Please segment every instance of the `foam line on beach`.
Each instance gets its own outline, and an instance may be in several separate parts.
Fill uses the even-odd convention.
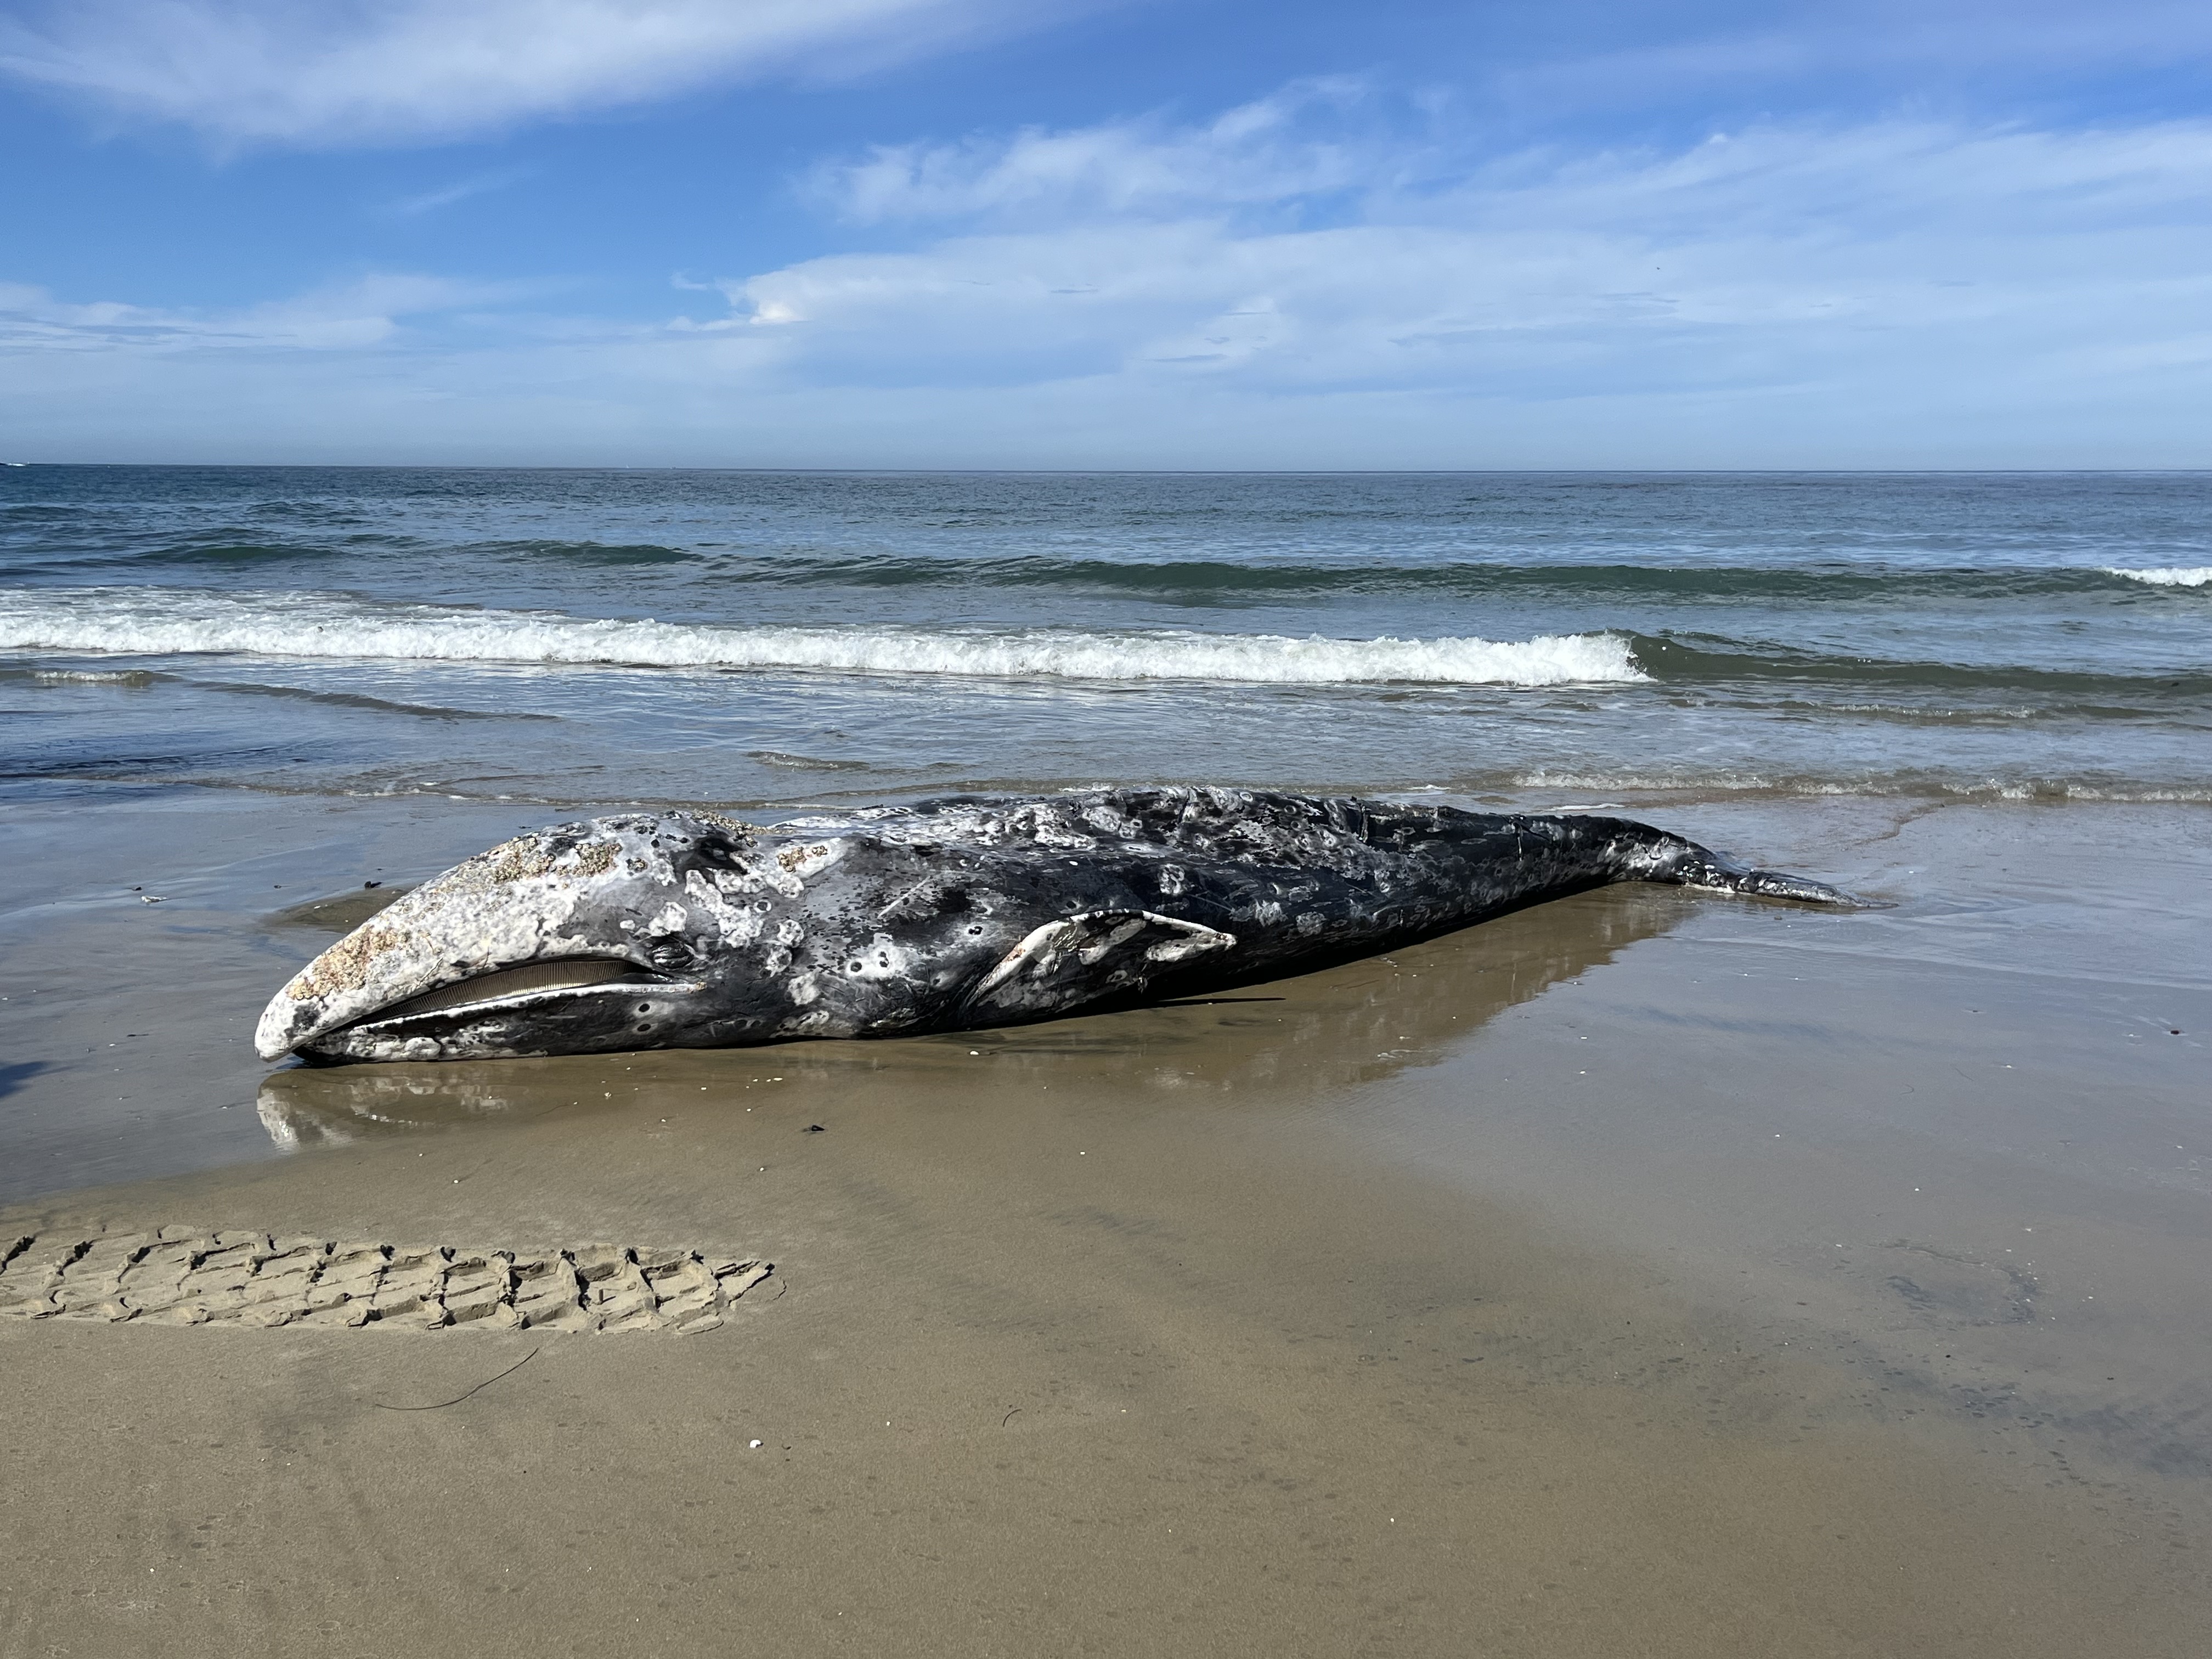
[[[1912,798],[2048,803],[2071,801],[2153,805],[2212,803],[2212,788],[2188,783],[2168,785],[2045,776],[1962,780],[1915,770],[1832,777],[1721,770],[1604,770],[1540,767],[1506,774],[1454,778],[1448,787],[1454,793],[1479,794],[1504,788],[1674,793],[1703,796],[1743,794],[1813,797]]]
[[[761,628],[409,606],[370,610],[305,595],[247,599],[108,589],[11,595],[0,607],[0,647],[160,655],[221,653],[326,659],[602,665],[681,668],[773,669],[1113,682],[1194,681],[1310,685],[1395,682],[1535,686],[1644,680],[1626,636],[1611,633],[1547,635],[1511,642],[1471,637],[1349,639],[1167,630],[1096,631],[1053,629],[972,631],[874,626]]]

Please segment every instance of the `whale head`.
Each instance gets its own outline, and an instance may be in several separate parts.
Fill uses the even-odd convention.
[[[796,887],[772,859],[760,860],[750,829],[709,813],[617,816],[530,833],[473,857],[401,897],[310,962],[272,999],[256,1028],[256,1048],[264,1059],[404,1060],[517,1056],[743,1042],[765,1019],[721,981],[733,947],[763,938],[782,887]]]

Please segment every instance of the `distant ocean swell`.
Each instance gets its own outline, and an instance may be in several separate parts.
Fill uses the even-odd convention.
[[[1229,559],[974,555],[869,556],[749,547],[544,540],[442,543],[386,533],[356,533],[322,540],[270,541],[240,530],[140,547],[46,545],[20,550],[0,574],[40,579],[100,570],[270,571],[364,557],[445,565],[458,558],[504,571],[665,568],[671,576],[720,586],[1058,590],[1192,603],[1326,599],[1334,596],[1552,596],[1587,600],[1945,601],[1968,604],[2064,596],[2201,590],[2212,584],[2212,566],[2018,566],[1950,568],[1863,563],[1782,566],[1656,560],[1632,563],[1534,556],[1301,557],[1254,562]]]
[[[255,602],[206,597],[76,590],[10,595],[0,602],[0,648],[163,655],[221,653],[328,659],[781,669],[1121,682],[1172,680],[1310,685],[1400,683],[1542,686],[1644,680],[1625,636],[1608,633],[1541,636],[1516,642],[1470,638],[1343,639],[1156,630],[1109,632],[1038,629],[989,632],[884,628],[751,628],[409,606],[349,611],[328,600]]]
[[[1753,647],[1709,635],[1662,638],[1630,635],[1632,659],[1652,680],[1677,684],[1723,684],[1733,682],[1790,682],[1959,692],[2025,692],[2074,696],[2149,696],[2168,705],[2212,697],[2212,674],[2202,672],[2139,673],[2087,672],[2008,663],[1971,664],[1839,655],[1775,646]]]
[[[559,557],[601,563],[687,562],[708,580],[777,586],[1058,587],[1198,601],[1252,599],[1324,599],[1333,595],[1555,596],[1586,599],[1746,599],[1782,601],[1891,601],[1905,599],[1972,603],[2056,595],[2139,592],[2142,586],[2197,587],[2212,579],[2212,567],[2137,569],[2075,566],[1965,568],[1800,567],[1652,562],[1638,563],[1442,558],[1419,563],[1358,558],[1255,563],[1217,560],[1056,559],[1039,556],[857,559],[682,551],[662,548],[598,546],[562,549]]]

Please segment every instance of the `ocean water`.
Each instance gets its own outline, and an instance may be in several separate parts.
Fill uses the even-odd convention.
[[[120,783],[332,796],[422,795],[580,809],[628,802],[708,802],[747,807],[1127,781],[1192,781],[1520,801],[1689,793],[2212,801],[2212,475],[1018,475],[16,466],[0,471],[0,768],[16,789]]]

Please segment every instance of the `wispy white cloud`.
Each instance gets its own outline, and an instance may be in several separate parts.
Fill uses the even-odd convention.
[[[1402,167],[1340,167],[1340,149],[1287,137],[1276,107],[1176,133],[1123,125],[872,157],[843,173],[848,199],[875,218],[937,216],[952,234],[910,252],[828,257],[727,283],[735,325],[778,337],[793,373],[902,386],[927,376],[992,384],[1103,374],[1226,377],[1255,388],[1428,387],[1538,398],[1629,386],[1777,385],[1863,370],[1877,359],[1908,380],[1933,363],[2038,357],[2060,345],[2193,331],[2212,290],[2212,234],[2201,210],[2212,124],[2057,133],[1895,121],[1843,129],[1767,127],[1674,151],[1528,152],[1443,173],[1435,149]],[[1251,221],[1252,207],[1337,190],[1330,222],[1285,228]],[[1084,210],[1076,213],[1042,180],[1064,180]]]
[[[1177,127],[1158,118],[1120,121],[1073,130],[1027,129],[1010,138],[975,137],[957,143],[876,146],[862,160],[823,164],[807,179],[810,193],[849,221],[873,222],[993,216],[1066,220],[1108,215],[1155,214],[1237,204],[1270,206],[1352,188],[1382,189],[1413,159],[1398,142],[1357,131],[1344,119],[1370,103],[1361,82],[1346,77],[1300,82],[1271,97],[1233,108],[1203,125]]]
[[[1350,88],[1304,89],[1195,125],[1134,122],[872,155],[811,181],[845,210],[916,237],[904,251],[832,255],[717,282],[726,312],[652,326],[522,313],[540,301],[456,287],[335,291],[218,319],[21,300],[0,423],[82,433],[111,456],[125,428],[213,459],[191,409],[270,409],[257,453],[381,458],[833,465],[2187,465],[2205,463],[2212,240],[2202,205],[2212,122],[2058,131],[1902,120],[1759,127],[1674,149],[1547,149],[1482,157],[1409,120],[1399,136]],[[282,368],[250,373],[236,341],[259,343]]]
[[[862,71],[996,29],[1051,20],[1104,0],[1048,0],[1018,8],[1009,0],[28,0],[0,15],[0,72],[88,99],[127,118],[184,123],[223,145],[333,145],[417,142],[470,135],[537,118],[636,103],[719,83],[780,73],[830,76]]]
[[[512,185],[529,175],[525,168],[506,168],[479,173],[430,191],[400,198],[386,204],[382,210],[387,216],[406,218],[421,216]]]
[[[809,192],[848,217],[866,222],[1098,222],[1210,216],[1325,195],[1341,199],[1346,217],[1371,222],[1504,221],[1553,224],[1712,221],[1717,213],[1746,213],[1767,224],[1791,213],[1850,231],[1869,210],[1910,214],[1984,205],[1989,211],[2039,219],[2061,193],[2074,198],[2064,211],[2187,206],[2187,176],[2206,164],[2208,123],[2183,121],[2068,129],[1891,118],[1850,124],[1768,122],[1675,148],[1553,143],[1498,153],[1434,120],[1391,120],[1388,102],[1353,79],[1303,82],[1199,125],[1128,120],[1057,132],[1031,128],[1010,136],[874,149],[863,159],[819,165],[805,177]]]
[[[386,273],[278,301],[226,311],[186,311],[112,302],[73,303],[59,301],[40,288],[0,283],[0,352],[161,353],[252,350],[356,351],[396,343],[407,320],[509,303],[534,289],[532,284],[469,283],[428,276]]]

